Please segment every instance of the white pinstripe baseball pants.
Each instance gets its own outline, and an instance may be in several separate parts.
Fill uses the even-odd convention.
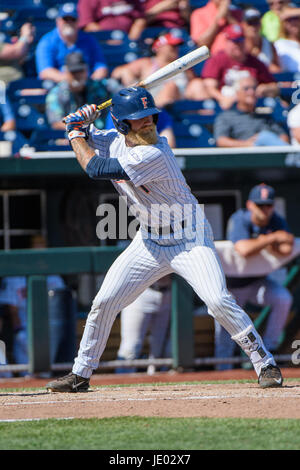
[[[73,367],[73,373],[85,378],[89,378],[98,365],[108,339],[114,320],[119,312],[134,301],[145,289],[162,277],[173,272],[183,277],[207,306],[209,312],[229,333],[248,354],[258,375],[263,363],[270,362],[274,363],[273,357],[266,350],[263,358],[256,353],[260,345],[264,348],[261,339],[256,331],[250,318],[237,304],[227,290],[223,271],[212,241],[208,246],[196,245],[188,249],[184,242],[178,241],[173,245],[160,245],[150,239],[144,240],[139,231],[134,239],[124,252],[117,258],[108,271],[101,287],[93,302],[91,310],[88,316],[78,354]],[[247,335],[250,331],[254,332],[256,340],[254,348],[249,347]]]

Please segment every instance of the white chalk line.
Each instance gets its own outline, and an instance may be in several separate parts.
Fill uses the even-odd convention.
[[[51,419],[62,420],[71,420],[76,419],[73,417],[61,417],[57,418],[29,418],[11,419],[0,419],[0,423],[19,422],[25,422],[38,421],[42,421]]]
[[[289,394],[285,395],[281,394],[280,395],[268,394],[256,395],[252,396],[240,394],[238,395],[217,395],[181,397],[151,397],[147,398],[129,397],[128,396],[116,398],[111,398],[101,397],[94,399],[84,399],[74,400],[75,396],[72,400],[63,399],[42,401],[34,401],[26,402],[24,401],[0,404],[0,406],[22,406],[26,405],[30,406],[35,405],[47,405],[72,403],[76,403],[80,402],[82,403],[103,402],[101,403],[108,402],[114,403],[119,402],[129,402],[142,401],[140,402],[161,400],[168,401],[185,400],[183,401],[192,400],[209,400],[232,399],[238,399],[245,398],[249,399],[266,398],[296,398],[300,399],[300,394]]]

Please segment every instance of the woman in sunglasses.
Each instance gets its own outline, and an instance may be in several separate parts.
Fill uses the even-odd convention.
[[[274,43],[283,72],[300,72],[300,8],[288,8],[281,14],[282,22],[282,30],[279,39]]]
[[[278,57],[273,43],[261,34],[261,14],[259,10],[252,8],[248,8],[250,9],[245,10],[243,20],[243,27],[245,39],[245,46],[248,53],[256,57],[264,63],[267,67],[270,73],[279,73],[281,70]]]

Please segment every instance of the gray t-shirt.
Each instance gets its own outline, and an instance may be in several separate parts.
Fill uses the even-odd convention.
[[[234,109],[222,112],[216,119],[214,125],[214,136],[216,140],[220,137],[227,137],[238,140],[246,140],[250,138],[254,135],[262,131],[270,131],[278,135],[286,134],[285,130],[271,118],[255,113],[247,113]]]

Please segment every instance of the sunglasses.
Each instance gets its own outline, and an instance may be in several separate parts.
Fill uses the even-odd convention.
[[[66,22],[76,22],[77,20],[76,18],[72,17],[65,16],[67,17],[62,17],[62,19]]]
[[[254,19],[256,20],[252,19],[254,20],[248,20],[245,22],[249,25],[254,26],[260,26],[261,24],[261,23],[260,19]]]
[[[296,17],[292,17],[285,19],[286,22],[290,22],[299,21],[300,19],[300,17],[298,16],[294,16]]]
[[[268,3],[270,6],[278,4],[276,5],[284,5],[282,4],[287,3],[283,0],[276,0],[274,1],[268,1]]]

